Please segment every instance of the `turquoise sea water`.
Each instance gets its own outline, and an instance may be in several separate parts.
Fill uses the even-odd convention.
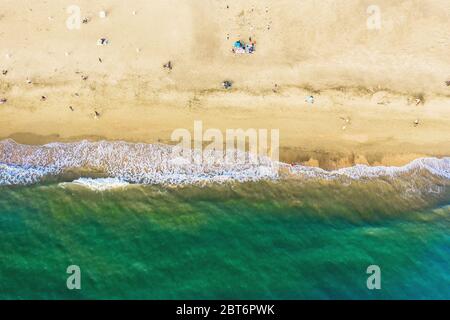
[[[275,167],[273,162],[265,160],[256,164],[191,162],[173,156],[170,146],[106,142],[91,143],[86,141],[68,144],[55,143],[43,146],[25,146],[6,139],[0,142],[0,299],[359,299],[450,299],[450,158],[419,159],[403,167],[374,167],[360,166],[329,172],[319,169],[281,164]],[[368,291],[366,270],[371,264],[381,267],[381,290]],[[81,290],[69,290],[66,285],[67,267],[75,264],[81,268]]]
[[[216,299],[333,299],[337,298],[364,299],[450,299],[450,192],[448,181],[435,178],[421,184],[414,183],[408,178],[401,182],[384,179],[361,181],[265,181],[202,186],[165,187],[161,186],[133,186],[99,192],[75,185],[52,182],[28,186],[0,186],[0,299]],[[379,265],[382,273],[382,290],[371,291],[366,288],[366,268],[371,264]],[[73,264],[80,266],[82,290],[69,291],[66,287],[66,268]]]

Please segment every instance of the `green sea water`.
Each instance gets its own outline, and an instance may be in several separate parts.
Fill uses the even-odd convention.
[[[100,192],[73,185],[62,186],[56,182],[27,186],[0,186],[0,299],[7,299],[450,299],[450,191],[447,180],[411,184],[407,179],[400,183],[379,179],[371,181],[268,181],[175,187],[159,186],[134,186]],[[367,290],[368,265],[378,265],[381,269],[381,290]],[[78,265],[81,270],[81,290],[67,290],[68,265]]]

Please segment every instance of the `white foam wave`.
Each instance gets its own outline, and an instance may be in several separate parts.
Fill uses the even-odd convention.
[[[0,163],[0,185],[9,185],[30,184],[37,183],[45,176],[52,173],[52,168],[38,167],[24,166],[12,165]]]
[[[129,183],[150,184],[186,184],[207,182],[242,181],[250,181],[264,179],[272,179],[277,177],[276,164],[265,157],[261,157],[257,163],[233,161],[229,162],[215,156],[214,150],[204,156],[206,161],[198,161],[199,153],[191,151],[182,158],[176,153],[173,146],[157,144],[150,144],[103,141],[99,142],[53,143],[41,146],[32,146],[18,144],[11,140],[0,141],[0,162],[8,167],[12,165],[23,169],[25,173],[30,166],[45,168],[40,176],[34,175],[34,180],[23,179],[25,175],[16,177],[16,184],[26,184],[36,182],[45,175],[58,175],[69,169],[91,169],[104,172],[109,178],[117,178]],[[0,173],[0,184],[12,180],[8,172]]]
[[[393,166],[378,166],[358,165],[331,171],[327,171],[321,168],[309,167],[298,165],[290,167],[289,169],[292,174],[300,175],[314,178],[319,177],[332,179],[341,177],[345,177],[353,179],[386,177],[392,177],[411,172],[417,172],[422,170],[432,174],[446,179],[450,179],[450,157],[440,159],[436,158],[422,158],[416,159],[404,166],[399,167]]]
[[[75,180],[70,183],[60,183],[60,186],[64,187],[73,186],[78,186],[87,188],[94,191],[104,191],[108,190],[124,188],[130,185],[129,183],[116,178],[99,178],[95,179],[91,178],[80,178]]]
[[[224,161],[213,154],[205,154],[205,161],[190,161],[174,153],[174,147],[167,145],[101,141],[97,142],[53,143],[40,146],[33,146],[17,144],[12,140],[5,140],[0,142],[0,185],[30,184],[39,182],[44,177],[51,175],[59,175],[69,169],[91,169],[103,172],[110,180],[78,179],[75,183],[99,189],[120,183],[147,184],[185,184],[213,182],[238,181],[242,182],[293,176],[304,178],[313,178],[334,179],[342,177],[353,179],[387,177],[392,177],[411,172],[425,172],[446,179],[450,179],[450,158],[424,158],[415,160],[403,167],[392,167],[359,165],[332,171],[327,171],[323,169],[298,165],[293,166],[283,163],[276,163],[265,157],[259,157],[257,162]],[[189,157],[198,160],[199,155],[192,151]]]

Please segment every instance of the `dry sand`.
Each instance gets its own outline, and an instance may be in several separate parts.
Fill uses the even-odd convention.
[[[368,7],[374,1],[290,0],[264,1],[218,0],[86,1],[45,1],[3,0],[0,10],[0,69],[9,71],[0,77],[0,98],[8,99],[0,108],[0,139],[11,137],[22,144],[80,140],[84,138],[152,142],[169,142],[171,133],[176,128],[192,129],[194,120],[202,120],[205,128],[280,128],[281,158],[286,161],[298,162],[330,168],[346,166],[356,163],[399,165],[421,156],[450,156],[450,87],[444,83],[450,79],[450,2],[446,0],[376,1],[381,11],[381,30],[367,29]],[[234,55],[230,50],[235,40],[247,40],[250,36],[257,41],[257,51],[252,55]],[[71,5],[79,5],[82,17],[90,20],[78,30],[69,30],[66,25],[69,15],[66,10]],[[232,90],[221,89],[221,82],[227,79],[234,81]],[[97,40],[103,37],[110,41],[107,46],[97,46]],[[161,66],[169,60],[174,63],[171,72]],[[314,94],[315,104],[307,104],[304,98]],[[98,14],[102,9],[108,13],[102,20]],[[96,110],[100,115],[99,120],[93,117]]]

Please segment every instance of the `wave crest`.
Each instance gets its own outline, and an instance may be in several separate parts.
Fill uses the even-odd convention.
[[[29,168],[33,167],[46,169],[39,174],[35,174],[29,179],[15,178],[16,184],[25,184],[37,182],[45,175],[58,175],[70,169],[81,169],[85,168],[103,172],[109,177],[118,178],[129,183],[150,184],[182,184],[202,182],[247,181],[276,178],[278,174],[277,165],[266,157],[260,157],[256,164],[248,162],[229,162],[222,161],[214,155],[214,150],[204,156],[207,161],[187,161],[179,158],[173,146],[168,145],[102,141],[98,142],[53,143],[40,146],[20,145],[11,140],[0,141],[0,160],[9,170],[0,171],[0,185],[13,180],[11,176],[15,174],[8,168],[12,166],[23,169],[24,175]],[[191,154],[192,158],[198,158],[198,154],[193,150]]]
[[[232,162],[220,161],[213,153],[205,154],[206,161],[194,162],[180,157],[174,153],[174,146],[158,144],[151,144],[103,141],[97,142],[52,143],[40,146],[34,146],[18,144],[12,140],[5,140],[0,142],[0,185],[13,185],[37,183],[47,176],[57,176],[71,169],[90,169],[102,172],[106,177],[122,183],[147,184],[187,184],[207,182],[243,181],[256,181],[266,179],[275,179],[293,176],[304,178],[311,178],[334,179],[343,177],[353,179],[388,177],[419,171],[446,179],[450,179],[450,158],[425,158],[417,159],[402,167],[369,166],[361,165],[330,171],[319,168],[275,162],[267,157],[258,157],[257,162]],[[89,180],[76,180],[76,183],[92,186],[96,185],[95,179]],[[112,181],[100,181],[100,186]],[[191,157],[199,156],[192,150]]]
[[[124,188],[130,185],[129,183],[116,178],[99,178],[95,179],[91,178],[82,178],[74,180],[70,183],[63,183],[59,184],[63,187],[72,186],[78,186],[87,188],[94,191],[104,191],[108,190]]]
[[[421,171],[425,171],[429,173],[446,179],[450,179],[450,157],[440,159],[436,158],[422,158],[416,159],[404,166],[399,167],[393,166],[378,166],[358,165],[331,171],[327,171],[320,168],[297,165],[290,168],[290,172],[293,174],[308,177],[334,178],[343,177],[354,179],[388,177],[393,177],[407,173]]]

